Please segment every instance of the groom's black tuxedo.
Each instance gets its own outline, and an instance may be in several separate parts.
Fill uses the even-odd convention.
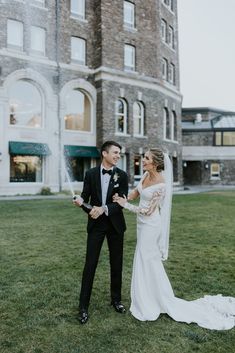
[[[88,215],[87,233],[88,231],[86,260],[83,274],[80,298],[80,308],[88,309],[92,289],[93,281],[99,257],[100,252],[105,236],[107,237],[110,258],[111,274],[111,302],[119,302],[121,298],[122,266],[123,250],[123,238],[126,225],[121,206],[117,203],[113,202],[113,195],[117,192],[120,196],[127,195],[128,189],[128,178],[126,173],[117,167],[114,167],[110,178],[105,205],[107,205],[108,215],[103,214],[95,220]],[[93,206],[102,206],[101,172],[101,166],[90,169],[86,172],[83,189],[81,195],[84,200],[84,202],[89,203]],[[84,211],[88,211],[83,206]]]
[[[108,208],[108,216],[113,226],[118,233],[123,233],[126,229],[125,220],[123,214],[122,209],[118,203],[114,203],[112,199],[113,195],[118,192],[119,196],[127,195],[128,189],[128,181],[127,174],[119,168],[115,167],[114,166],[111,176],[107,193],[106,204]],[[83,190],[81,195],[85,203],[89,202],[93,206],[102,206],[102,194],[101,185],[100,170],[100,166],[91,169],[86,173],[85,177]],[[87,228],[88,232],[98,223],[100,223],[101,219],[104,220],[103,214],[100,218],[96,219],[88,218],[88,224]],[[84,208],[85,212],[87,210]]]

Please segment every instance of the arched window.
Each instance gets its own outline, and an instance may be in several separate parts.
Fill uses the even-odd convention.
[[[167,108],[164,108],[164,139],[166,139],[170,140],[171,138],[171,127],[169,113]]]
[[[66,99],[66,114],[64,118],[65,122],[65,129],[68,130],[86,131],[91,131],[91,105],[89,97],[82,91],[77,89],[73,89],[67,94]]]
[[[116,129],[116,133],[127,134],[127,104],[125,100],[123,99],[119,99],[116,101],[115,108],[115,119]]]
[[[37,87],[32,83],[28,80],[19,80],[10,87],[9,92],[9,121],[10,125],[16,125],[28,127],[33,128],[38,128],[42,127],[42,116],[43,106],[42,97]]]
[[[133,106],[133,127],[134,135],[138,135],[143,136],[144,134],[144,124],[145,116],[144,107],[142,103],[140,102],[135,102]]]
[[[177,116],[175,112],[176,111],[172,111],[172,123],[173,139],[175,141],[177,141]]]

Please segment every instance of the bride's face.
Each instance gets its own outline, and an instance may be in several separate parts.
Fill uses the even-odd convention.
[[[146,171],[150,171],[148,172],[155,171],[156,171],[156,166],[154,165],[152,155],[150,151],[147,151],[144,156],[143,160],[142,164],[143,162],[143,170]]]

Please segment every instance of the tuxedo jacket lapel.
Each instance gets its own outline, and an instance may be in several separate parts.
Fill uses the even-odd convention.
[[[102,198],[101,183],[100,171],[100,167],[101,166],[97,167],[96,172],[95,179],[94,181],[96,185],[97,192],[97,196],[100,202],[102,203]]]
[[[107,201],[111,195],[113,190],[114,182],[113,178],[116,171],[116,169],[114,166],[110,179],[107,193],[106,201],[107,203]]]

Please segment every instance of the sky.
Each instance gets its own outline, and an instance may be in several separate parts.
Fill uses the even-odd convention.
[[[180,89],[183,96],[182,107],[207,107],[231,111],[235,111],[235,0],[178,0],[179,49],[180,67]]]

